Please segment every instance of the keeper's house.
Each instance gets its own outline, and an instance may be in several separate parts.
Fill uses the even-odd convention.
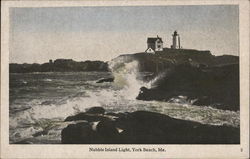
[[[147,39],[147,48],[145,52],[150,53],[155,53],[157,51],[163,51],[163,44],[162,37],[161,39],[158,35],[156,36],[158,37],[154,38],[151,37]]]

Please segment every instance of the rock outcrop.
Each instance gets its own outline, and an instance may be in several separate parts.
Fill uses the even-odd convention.
[[[166,115],[161,114],[152,112],[142,111],[137,111],[130,113],[107,113],[102,115],[103,117],[108,116],[111,118],[109,120],[105,120],[99,119],[98,121],[92,122],[92,120],[84,121],[80,122],[76,124],[71,124],[66,127],[62,131],[61,135],[62,143],[67,144],[239,144],[240,140],[240,129],[223,125],[222,126],[204,125],[196,122],[177,119],[172,118]],[[99,118],[100,114],[95,114],[96,117]]]
[[[190,104],[199,105],[213,106],[220,109],[232,110],[236,111],[239,110],[239,64],[231,64],[233,65],[228,65],[216,67],[203,68],[193,67],[189,65],[180,65],[173,68],[167,70],[165,76],[155,82],[154,86],[150,89],[142,87],[137,99],[144,100],[151,100],[168,101],[173,98],[180,96],[185,96],[186,100],[190,100]]]
[[[105,113],[105,109],[101,107],[92,107],[88,109],[87,109],[86,113],[91,114],[104,114]]]

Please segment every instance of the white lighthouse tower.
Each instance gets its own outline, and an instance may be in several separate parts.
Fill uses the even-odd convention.
[[[172,49],[180,49],[181,48],[180,43],[180,37],[178,33],[176,32],[178,31],[174,31],[174,34],[172,35],[173,37],[173,44],[171,46]]]

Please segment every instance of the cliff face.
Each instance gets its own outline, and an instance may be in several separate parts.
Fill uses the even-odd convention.
[[[90,61],[78,62],[74,61],[71,59],[58,59],[54,61],[55,62],[40,64],[10,64],[10,73],[20,73],[39,72],[71,72],[90,71],[109,71],[107,63],[100,61]]]

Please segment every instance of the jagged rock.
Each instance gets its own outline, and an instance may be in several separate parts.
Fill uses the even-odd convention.
[[[85,122],[81,122],[76,124],[71,124],[67,126],[67,127],[62,130],[61,135],[61,142],[64,144],[74,144],[95,143],[96,140],[98,140],[98,136],[95,131],[93,131],[91,126],[89,123]]]
[[[175,95],[177,94],[172,94],[171,92],[163,91],[165,90],[155,89],[149,89],[145,87],[141,87],[140,90],[140,91],[137,97],[136,98],[136,99],[149,101],[151,100],[166,101],[168,100]]]
[[[109,82],[113,82],[114,80],[114,78],[112,77],[110,78],[104,78],[97,81],[96,83],[100,83]]]
[[[86,113],[91,114],[104,114],[105,113],[105,109],[101,107],[93,107],[89,108],[86,112]]]
[[[106,121],[100,121],[97,126],[97,133],[102,137],[103,141],[103,143],[119,143],[119,133],[114,122],[112,121],[104,120]]]
[[[93,144],[97,143],[102,144],[115,143],[119,143],[119,133],[116,128],[114,123],[111,121],[101,121],[97,124],[96,128],[93,127],[93,123],[83,122],[82,122],[75,124],[71,124],[62,130],[61,135],[62,140],[61,140],[63,144]]]

